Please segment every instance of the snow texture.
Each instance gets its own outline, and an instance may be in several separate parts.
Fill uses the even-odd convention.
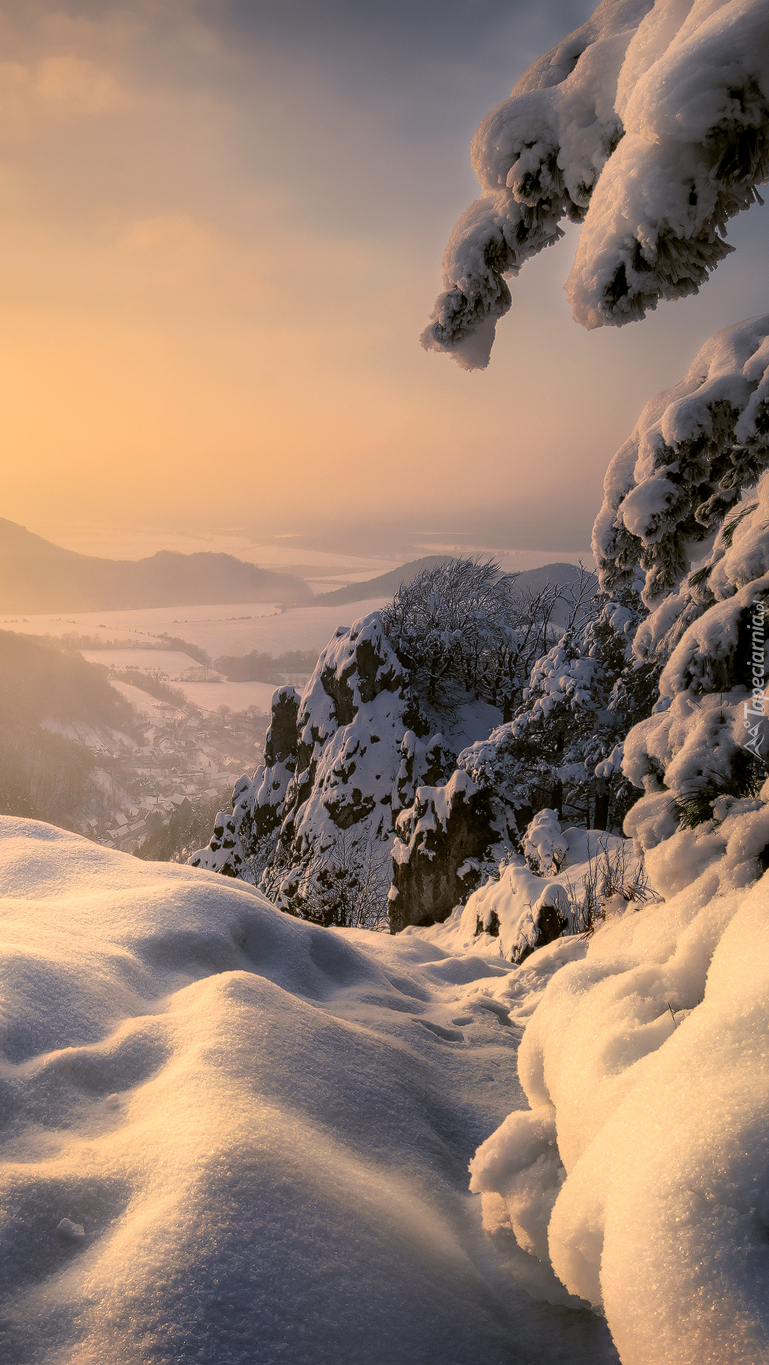
[[[1,1276],[0,1355],[5,1365],[105,1364],[329,1365],[357,1361],[372,1365],[599,1365],[617,1360],[604,1325],[589,1313],[534,1301],[506,1275],[480,1227],[476,1200],[467,1193],[467,1160],[521,1096],[515,1073],[520,1026],[509,1017],[515,1000],[526,1015],[519,982],[506,1002],[504,991],[514,969],[497,958],[450,953],[417,937],[327,930],[282,915],[244,883],[180,865],[146,864],[45,825],[0,816],[0,993],[3,1011]],[[533,1263],[526,1282],[541,1299],[558,1297],[556,1281]],[[539,994],[553,963],[526,976]]]
[[[756,186],[769,178],[769,12],[764,0],[603,0],[589,21],[531,65],[508,98],[483,121],[473,140],[472,161],[483,192],[454,227],[443,261],[443,290],[422,342],[427,348],[450,352],[465,369],[487,365],[497,321],[511,305],[505,276],[516,275],[527,259],[562,236],[562,218],[582,223],[576,259],[567,287],[576,319],[589,328],[640,318],[662,298],[673,299],[695,292],[731,248],[723,240],[728,220],[759,198]]]

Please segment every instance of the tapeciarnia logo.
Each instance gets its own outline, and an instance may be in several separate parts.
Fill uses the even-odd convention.
[[[756,718],[755,723],[747,731],[749,738],[743,747],[751,752],[759,759],[763,758],[762,745],[765,741],[764,724],[764,703],[766,688],[765,629],[766,605],[763,600],[754,605],[750,622],[751,642],[751,699],[744,703],[744,716],[746,723],[752,718]]]

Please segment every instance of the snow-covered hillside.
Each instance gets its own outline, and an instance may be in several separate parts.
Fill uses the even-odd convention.
[[[467,1192],[467,1162],[522,1097],[516,1078],[516,1052],[527,991],[540,992],[558,956],[519,973],[497,958],[450,953],[420,937],[325,930],[282,915],[245,884],[189,868],[140,862],[44,825],[0,818],[0,964],[3,1018],[2,1101],[2,1318],[0,1352],[4,1365],[160,1365],[220,1365],[353,1365],[510,1365],[599,1365],[617,1360],[602,1321],[583,1308],[565,1310],[563,1290],[522,1252],[520,1274],[538,1296],[537,1302],[508,1274],[481,1230],[478,1201]]]

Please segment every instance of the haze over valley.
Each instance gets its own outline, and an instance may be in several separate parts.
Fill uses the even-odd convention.
[[[27,677],[40,680],[34,709],[27,715],[23,736],[6,728],[0,802],[7,813],[49,820],[110,847],[147,856],[184,859],[207,838],[216,812],[228,802],[234,779],[253,772],[261,760],[276,685],[305,685],[325,644],[336,629],[383,606],[401,583],[445,559],[428,555],[368,579],[359,567],[344,584],[324,573],[331,552],[321,552],[320,563],[306,565],[313,578],[264,570],[225,553],[164,551],[138,560],[113,560],[66,551],[8,522],[0,522],[0,645],[5,703],[8,708]],[[525,570],[521,587],[574,576],[574,566],[557,564],[552,568]],[[93,667],[78,672],[82,696],[72,681],[63,693],[62,679],[78,659]],[[53,596],[59,610],[34,611]],[[211,600],[218,589],[224,601]],[[105,703],[115,693],[112,711]]]

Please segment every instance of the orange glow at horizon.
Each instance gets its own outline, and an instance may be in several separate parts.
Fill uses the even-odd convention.
[[[434,299],[445,228],[465,201],[465,181],[430,217],[407,221],[412,182],[419,170],[396,141],[372,145],[388,183],[402,192],[407,233],[371,216],[370,232],[314,207],[295,159],[291,98],[318,112],[320,144],[350,195],[356,194],[356,168],[374,124],[343,105],[306,63],[290,79],[269,50],[243,53],[200,19],[175,12],[170,34],[152,25],[152,11],[49,14],[44,7],[0,20],[3,125],[0,129],[0,446],[4,471],[2,515],[55,538],[56,527],[79,521],[127,526],[147,519],[180,523],[247,514],[278,529],[333,518],[457,516],[462,510],[519,506],[541,524],[588,526],[606,464],[650,394],[675,380],[713,325],[708,308],[661,312],[639,332],[584,334],[572,323],[561,286],[573,253],[574,235],[533,263],[515,286],[514,314],[503,323],[489,371],[471,376],[420,348],[417,339]],[[274,150],[283,119],[287,146]]]

